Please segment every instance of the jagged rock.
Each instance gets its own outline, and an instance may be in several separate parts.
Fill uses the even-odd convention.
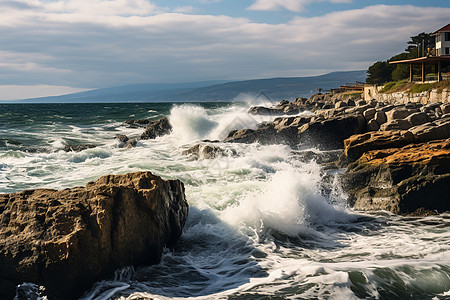
[[[130,119],[128,120],[125,121],[125,122],[128,126],[129,127],[133,128],[144,127],[151,122],[147,119],[137,119],[139,120]]]
[[[367,102],[363,100],[359,100],[356,102],[356,106],[362,106],[367,104]]]
[[[442,103],[436,102],[438,103],[430,103],[420,108],[420,111],[425,112],[435,112],[436,108],[439,108],[441,104]]]
[[[346,102],[342,101],[338,101],[335,105],[335,107],[336,109],[346,107],[348,106]]]
[[[80,144],[78,145],[65,145],[63,149],[63,151],[68,152],[79,152],[88,149],[95,148],[96,146],[97,145],[89,144]]]
[[[297,136],[299,144],[304,144],[316,146],[322,149],[342,149],[344,140],[355,134],[358,134],[366,132],[366,123],[364,117],[361,115],[352,115],[348,116],[340,116],[320,121],[312,122],[305,124],[298,128],[298,132]]]
[[[127,137],[129,136],[123,135],[116,135],[116,137],[119,141],[119,143],[118,147],[121,148],[128,148],[135,147],[137,143],[137,140],[133,138],[131,139]]]
[[[344,154],[351,162],[359,158],[366,152],[373,150],[378,150],[392,148],[398,148],[403,147],[414,142],[414,137],[412,133],[408,131],[378,131],[374,132],[369,132],[364,134],[354,135],[344,141]]]
[[[427,113],[421,112],[417,112],[408,116],[406,119],[412,126],[415,126],[423,124],[429,122],[430,120],[429,115],[428,117]]]
[[[164,245],[171,246],[176,242],[180,235],[188,213],[188,205],[185,198],[183,183],[177,180],[164,180],[148,172],[139,172],[122,175],[106,175],[94,182],[89,182],[86,186],[63,190],[39,189],[0,195],[0,275],[0,299],[12,299],[16,291],[5,289],[23,282],[31,282],[45,286],[49,299],[76,299],[96,281],[110,278],[115,270],[124,266],[159,263]]]
[[[141,139],[153,139],[159,136],[162,136],[170,133],[172,129],[172,127],[167,117],[166,117],[159,119],[150,123],[146,128],[144,132],[141,136]]]
[[[248,111],[249,114],[256,115],[282,115],[284,114],[283,109],[279,107],[277,108],[270,108],[259,106],[254,106],[256,107],[251,107]]]
[[[350,195],[350,204],[357,210],[369,211],[374,210],[384,210],[399,214],[404,214],[416,212],[422,208],[426,210],[435,210],[439,212],[450,210],[449,194],[450,190],[450,139],[414,145],[412,144],[405,147],[371,151],[366,153],[354,163],[350,164],[343,178],[344,188]]]
[[[183,155],[192,155],[197,159],[213,159],[220,156],[234,156],[238,153],[234,150],[226,150],[221,148],[217,146],[201,144],[197,144],[182,152]]]
[[[401,119],[394,119],[385,123],[380,126],[380,130],[384,131],[399,130],[406,130],[412,127],[411,123],[407,120]]]
[[[441,139],[445,139],[450,137],[450,119],[442,119],[431,122],[416,126],[409,130],[414,134],[414,138],[417,143],[421,143]]]

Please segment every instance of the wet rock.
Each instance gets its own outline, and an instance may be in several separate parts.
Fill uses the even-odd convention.
[[[135,147],[137,143],[137,140],[133,138],[131,139],[127,137],[129,136],[123,135],[116,135],[116,137],[119,141],[119,143],[118,147],[121,148],[128,148]]]
[[[94,148],[98,146],[91,144],[89,144],[69,145],[71,144],[64,146],[63,151],[68,152],[79,152],[84,150]]]
[[[45,286],[49,299],[76,299],[96,281],[110,278],[115,270],[124,266],[159,263],[164,245],[171,246],[175,244],[180,235],[188,213],[188,205],[185,198],[183,184],[177,180],[164,180],[148,172],[139,172],[122,175],[107,175],[82,187],[62,190],[40,189],[0,195],[0,287],[13,286],[23,282],[31,282]],[[13,299],[15,290],[1,289],[0,299]]]
[[[183,155],[191,155],[193,156],[197,159],[213,159],[222,156],[233,156],[237,155],[237,153],[234,149],[232,150],[226,149],[226,150],[214,145],[197,144],[182,152]]]
[[[137,120],[131,119],[127,120],[125,122],[128,126],[129,127],[133,128],[144,127],[150,123],[150,120],[146,119],[139,119]]]
[[[172,129],[172,127],[167,117],[165,117],[149,123],[146,128],[144,132],[141,136],[141,139],[153,139],[159,136],[161,136],[166,135],[170,133]]]
[[[371,211],[376,210],[384,210],[399,214],[406,214],[414,212],[421,208],[441,212],[450,210],[450,202],[448,196],[450,192],[450,139],[418,144],[412,144],[404,147],[370,151],[366,153],[354,163],[350,164],[343,178],[344,188],[350,195],[350,204],[357,210]]]
[[[377,131],[358,135],[354,135],[344,141],[344,154],[351,162],[359,158],[366,152],[373,150],[378,150],[392,148],[399,148],[414,143],[414,137],[412,133],[408,131]]]

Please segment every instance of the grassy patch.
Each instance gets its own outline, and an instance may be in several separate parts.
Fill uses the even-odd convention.
[[[433,83],[425,83],[423,84],[415,84],[411,87],[410,92],[410,93],[414,94],[423,92],[430,91],[433,89],[434,85]]]
[[[381,93],[385,93],[389,92],[390,93],[402,91],[408,88],[408,80],[404,79],[404,80],[390,82],[386,83],[383,87],[379,92]]]

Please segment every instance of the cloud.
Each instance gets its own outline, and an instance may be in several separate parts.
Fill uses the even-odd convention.
[[[296,12],[304,11],[306,6],[312,3],[317,2],[345,3],[351,3],[353,0],[257,0],[247,9],[254,10],[258,10],[267,11],[284,9]]]
[[[403,51],[410,37],[420,32],[431,32],[448,23],[449,8],[425,8],[421,7],[377,5],[355,10],[342,11],[311,18],[297,17],[285,23],[279,24],[254,23],[250,19],[227,16],[199,15],[169,12],[154,5],[146,6],[140,1],[122,0],[96,15],[82,5],[73,7],[38,0],[8,1],[20,4],[4,6],[0,1],[0,85],[50,85],[92,88],[144,82],[180,82],[219,79],[242,79],[284,76],[311,76],[339,70],[356,70],[365,69],[375,61],[388,58]],[[128,11],[116,11],[124,3],[135,3]],[[146,15],[141,11],[131,14],[140,5],[147,7]],[[95,5],[102,6],[111,1],[97,1]]]

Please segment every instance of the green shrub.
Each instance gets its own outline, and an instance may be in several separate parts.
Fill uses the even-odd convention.
[[[423,84],[414,84],[410,90],[410,93],[415,94],[415,93],[419,93],[432,90],[434,86],[434,84],[430,83],[425,83]]]

